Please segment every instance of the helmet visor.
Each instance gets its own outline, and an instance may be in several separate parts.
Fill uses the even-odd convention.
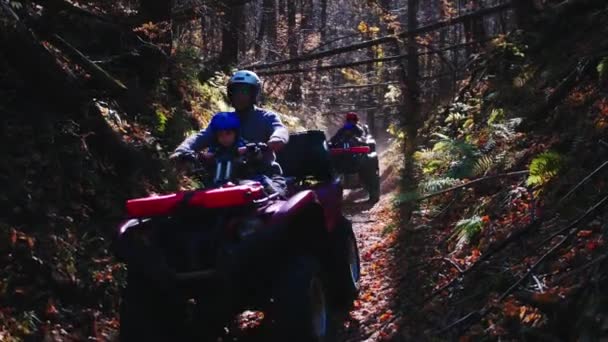
[[[232,85],[231,84],[230,90],[232,94],[240,94],[249,95],[254,93],[254,90],[252,86],[247,84],[241,84],[237,83]]]

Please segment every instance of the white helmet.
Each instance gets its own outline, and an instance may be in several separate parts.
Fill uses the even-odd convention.
[[[234,73],[230,79],[228,83],[228,95],[231,96],[231,89],[232,85],[239,84],[245,84],[250,85],[254,87],[255,94],[254,98],[256,99],[260,95],[261,89],[261,84],[262,84],[261,80],[256,73],[246,70],[241,70]]]

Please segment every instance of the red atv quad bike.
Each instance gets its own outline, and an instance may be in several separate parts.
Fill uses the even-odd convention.
[[[375,150],[375,141],[369,136],[358,139],[354,138],[332,144],[331,149],[331,153],[334,167],[340,176],[344,188],[351,189],[357,188],[362,185],[368,192],[370,202],[377,202],[380,197],[380,182],[379,163],[377,154]]]
[[[195,190],[130,200],[126,204],[128,219],[119,227],[116,248],[117,255],[128,265],[128,277],[122,298],[120,317],[120,336],[122,341],[216,341],[237,314],[246,310],[264,311],[263,330],[267,341],[332,341],[339,323],[336,318],[350,306],[357,294],[360,271],[358,250],[351,224],[341,211],[342,189],[339,182],[334,181],[329,154],[323,131],[309,131],[293,135],[279,156],[289,187],[287,198],[267,194],[259,183],[250,181],[227,183],[231,167],[226,160],[217,160],[214,186]]]

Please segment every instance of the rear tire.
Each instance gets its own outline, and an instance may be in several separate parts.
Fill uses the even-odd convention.
[[[377,202],[380,197],[380,179],[379,166],[377,157],[374,157],[365,159],[360,173],[362,178],[363,184],[369,195],[369,201],[373,203]]]
[[[379,171],[380,170],[376,169],[370,180],[370,184],[368,189],[369,197],[370,202],[375,203],[379,201],[380,197],[380,190],[381,186],[380,181],[380,176]]]
[[[289,264],[288,268],[276,285],[273,297],[273,303],[268,311],[270,320],[268,328],[269,328],[270,341],[280,342],[284,341],[329,342],[334,341],[335,331],[325,278],[322,273],[318,262],[314,257],[299,257]]]

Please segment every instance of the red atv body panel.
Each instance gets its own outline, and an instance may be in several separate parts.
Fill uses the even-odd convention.
[[[126,209],[129,218],[140,218],[171,215],[183,202],[186,198],[187,194],[191,194],[186,205],[190,207],[198,207],[212,209],[241,206],[249,204],[258,199],[264,197],[263,187],[258,183],[255,184],[227,187],[208,190],[201,190],[192,192],[182,192],[161,196],[157,196],[127,200]]]
[[[351,154],[368,154],[371,152],[371,148],[368,146],[354,146],[356,147],[344,148],[332,148],[330,151],[332,155]]]

